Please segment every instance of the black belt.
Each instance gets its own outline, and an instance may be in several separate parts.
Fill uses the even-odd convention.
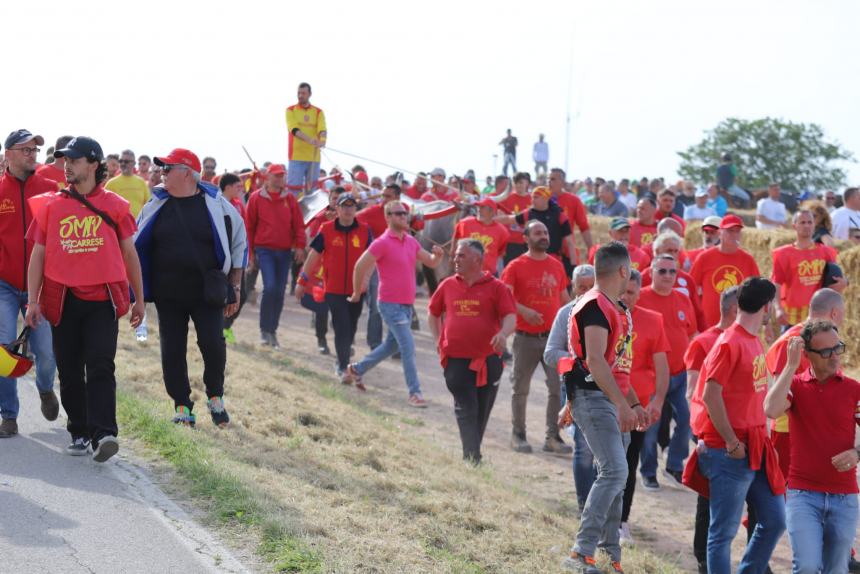
[[[538,333],[532,333],[520,330],[516,330],[516,334],[521,335],[526,337],[537,338],[547,338],[551,332],[549,331]]]

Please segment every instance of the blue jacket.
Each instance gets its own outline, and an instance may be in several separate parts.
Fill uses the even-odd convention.
[[[240,269],[246,267],[248,254],[246,230],[242,217],[223,195],[216,186],[201,181],[197,187],[204,193],[214,236],[220,240],[214,242],[216,259],[225,275],[233,269]],[[161,208],[170,196],[163,187],[157,187],[152,190],[152,198],[143,206],[137,221],[138,229],[134,238],[135,246],[140,260],[143,276],[144,300],[152,301],[151,287],[152,267],[152,245],[153,225]],[[228,237],[225,217],[230,218],[232,230],[232,240]]]

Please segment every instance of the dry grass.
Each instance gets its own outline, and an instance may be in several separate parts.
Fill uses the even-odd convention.
[[[192,342],[188,360],[199,418],[197,430],[175,429],[209,454],[206,464],[249,490],[284,533],[285,544],[299,544],[313,559],[306,571],[300,566],[272,567],[280,571],[366,572],[556,572],[578,526],[570,511],[523,494],[517,483],[529,477],[498,476],[488,464],[477,469],[463,463],[457,455],[413,431],[420,422],[385,410],[371,399],[358,399],[322,375],[273,353],[242,345],[229,351],[227,405],[235,422],[229,431],[217,430],[206,420],[201,376],[202,364]],[[118,379],[124,392],[153,405],[166,420],[171,406],[162,385],[157,335],[152,334],[148,346],[140,347],[126,328],[122,330],[117,363]],[[678,572],[671,565],[647,553],[625,553],[625,562],[631,572]],[[234,327],[240,340],[255,340],[252,321],[239,321]],[[264,555],[277,554],[267,540]]]

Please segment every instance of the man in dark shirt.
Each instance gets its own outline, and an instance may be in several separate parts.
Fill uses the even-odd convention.
[[[146,300],[154,300],[158,313],[162,366],[166,390],[174,402],[176,414],[172,422],[189,426],[196,424],[187,367],[187,340],[189,319],[193,320],[204,365],[203,379],[211,418],[216,426],[226,426],[230,420],[223,402],[226,345],[223,333],[223,318],[237,313],[242,272],[247,260],[247,238],[241,216],[215,186],[200,182],[200,162],[196,155],[185,149],[175,149],[168,156],[155,158],[154,162],[163,168],[164,188],[154,187],[153,198],[141,211],[135,243],[142,263]],[[219,270],[227,275],[230,293],[225,304],[214,304],[204,299],[204,272]]]
[[[499,144],[503,146],[504,153],[503,158],[504,158],[503,173],[507,176],[507,171],[509,165],[512,169],[512,173],[516,173],[517,170],[516,165],[516,148],[518,144],[518,141],[516,137],[512,136],[511,129],[507,129],[507,136],[501,140]]]

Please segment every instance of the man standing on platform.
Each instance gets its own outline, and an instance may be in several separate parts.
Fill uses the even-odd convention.
[[[286,120],[288,131],[289,158],[287,187],[294,194],[304,193],[315,188],[319,176],[320,164],[320,148],[325,147],[327,136],[327,126],[323,110],[310,104],[311,90],[310,84],[303,82],[299,84],[297,93],[298,103],[288,107],[286,111]]]

